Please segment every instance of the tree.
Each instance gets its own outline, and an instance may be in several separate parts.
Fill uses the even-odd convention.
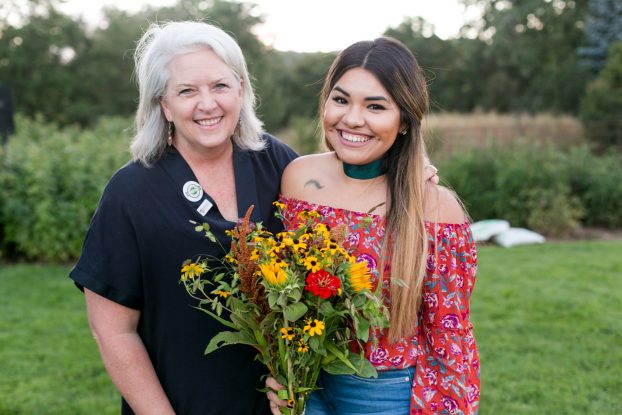
[[[477,31],[479,37],[487,46],[480,49],[478,81],[483,83],[481,102],[483,108],[504,111],[534,111],[577,112],[578,104],[588,78],[586,71],[577,65],[576,50],[583,38],[582,26],[586,11],[586,0],[464,0],[465,5],[477,4],[484,10],[482,21],[471,24],[471,29]]]
[[[588,85],[587,92],[581,102],[580,116],[586,128],[586,132],[600,150],[611,148],[622,150],[622,42],[615,42],[610,49],[609,56],[606,64],[596,79]]]
[[[595,75],[604,67],[611,44],[616,41],[622,41],[622,3],[618,0],[589,0],[588,7],[588,15],[586,21],[584,45],[578,48],[578,53],[582,64],[589,68]]]
[[[12,88],[16,111],[29,115],[40,114],[49,119],[64,123],[72,122],[71,114],[67,111],[71,103],[70,92],[75,81],[71,69],[71,61],[85,49],[87,42],[83,23],[72,19],[50,7],[36,14],[29,16],[21,27],[7,26],[1,31],[0,54],[0,79]]]
[[[477,105],[481,84],[471,80],[477,79],[478,62],[474,59],[484,45],[480,40],[467,38],[447,40],[442,40],[433,33],[433,26],[421,18],[405,18],[398,27],[386,29],[384,35],[396,38],[406,45],[415,55],[425,74],[428,81],[432,109],[460,111],[469,111],[474,109]]]

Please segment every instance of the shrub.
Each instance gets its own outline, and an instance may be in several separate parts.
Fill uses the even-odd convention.
[[[622,227],[622,154],[613,152],[600,156],[595,155],[585,146],[572,149],[568,156],[568,178],[572,193],[580,199],[585,209],[584,223],[589,226],[598,226],[612,229]]]
[[[597,226],[616,228],[622,226],[622,156],[614,152],[601,156],[592,153],[587,146],[576,147],[567,152],[552,147],[531,142],[519,142],[510,146],[502,147],[497,146],[471,150],[462,154],[456,154],[441,166],[441,174],[462,199],[473,221],[494,218],[507,219],[513,226],[526,227],[549,236],[559,236],[571,233],[578,225]]]
[[[100,195],[107,180],[129,158],[128,149],[129,134],[123,130],[131,123],[127,119],[102,119],[93,130],[85,131],[72,127],[61,129],[54,125],[35,120],[17,117],[17,134],[11,138],[0,175],[0,186],[2,190],[1,220],[4,230],[3,247],[14,247],[14,254],[30,259],[45,260],[69,260],[79,254],[84,236]]]

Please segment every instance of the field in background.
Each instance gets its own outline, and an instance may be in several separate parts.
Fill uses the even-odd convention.
[[[573,117],[565,115],[538,114],[534,115],[522,114],[474,113],[469,114],[447,113],[429,115],[424,123],[424,134],[432,160],[437,163],[453,154],[472,148],[478,148],[493,145],[505,146],[518,140],[534,141],[552,144],[559,148],[565,148],[585,142],[583,128],[579,120]]]

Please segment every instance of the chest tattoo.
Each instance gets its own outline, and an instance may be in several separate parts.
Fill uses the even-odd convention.
[[[313,179],[312,179],[308,181],[307,181],[304,186],[305,187],[309,185],[314,185],[317,189],[321,189],[324,188],[317,180]]]

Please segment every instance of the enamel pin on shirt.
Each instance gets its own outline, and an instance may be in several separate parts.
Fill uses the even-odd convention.
[[[183,193],[186,198],[187,199],[192,202],[196,202],[200,200],[203,196],[203,190],[199,183],[192,181],[187,181],[183,186]]]

